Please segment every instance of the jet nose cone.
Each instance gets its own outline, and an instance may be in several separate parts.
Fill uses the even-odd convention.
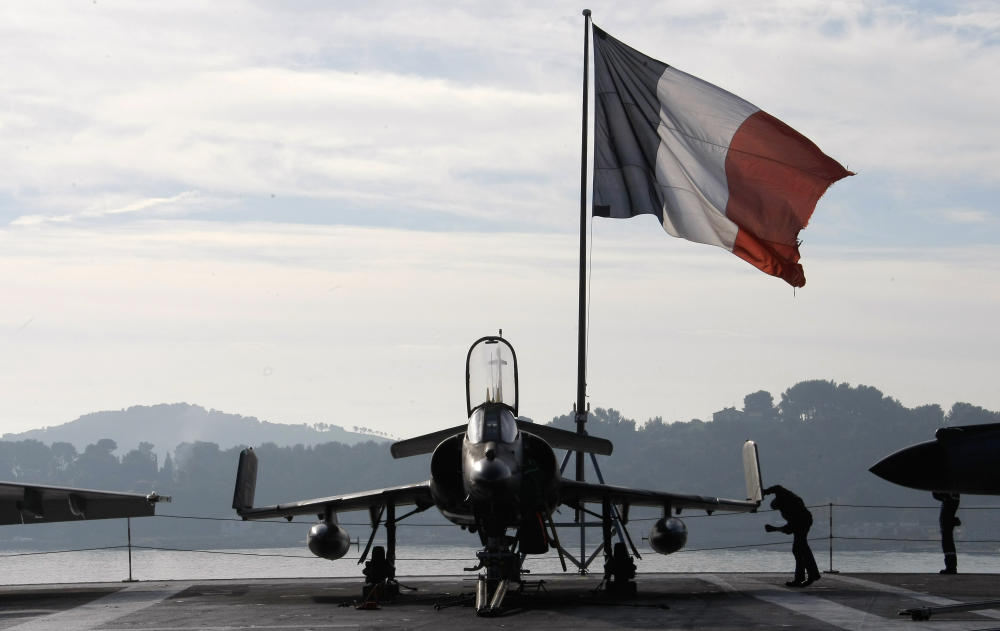
[[[881,459],[869,468],[870,472],[887,481],[897,484],[900,478],[899,471],[898,460],[894,454]]]
[[[943,451],[939,443],[935,441],[911,446],[889,455],[873,465],[869,470],[874,474],[892,483],[912,488],[933,491],[946,489],[948,485],[948,473]]]
[[[484,485],[493,486],[504,482],[511,478],[511,471],[507,464],[501,460],[488,457],[477,461],[473,464],[472,477],[474,483]]]

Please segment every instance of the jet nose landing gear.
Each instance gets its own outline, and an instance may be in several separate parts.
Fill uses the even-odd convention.
[[[485,549],[477,553],[479,565],[486,570],[478,576],[475,607],[478,616],[496,616],[501,614],[503,601],[508,592],[511,582],[520,583],[522,556],[513,550],[517,540],[515,537],[501,536],[497,537],[489,537]]]

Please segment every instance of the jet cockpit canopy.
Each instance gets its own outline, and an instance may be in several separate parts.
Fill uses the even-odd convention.
[[[518,389],[516,356],[510,344],[500,336],[488,336],[479,339],[470,348],[467,355],[466,376],[467,415],[471,417],[474,410],[488,403],[501,404],[509,408],[514,417],[518,414]]]
[[[515,417],[507,406],[492,404],[484,404],[474,410],[470,417],[466,435],[469,442],[477,444],[491,442],[513,443],[518,435],[518,429]]]

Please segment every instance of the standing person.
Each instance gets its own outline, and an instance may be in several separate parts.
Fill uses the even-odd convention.
[[[954,528],[961,525],[961,521],[956,516],[960,500],[960,495],[956,493],[934,492],[933,497],[941,503],[939,522],[942,550],[944,554],[945,568],[940,570],[940,574],[957,574],[957,555],[953,533]]]
[[[772,509],[778,510],[787,523],[782,526],[765,525],[765,531],[770,532],[778,531],[794,535],[792,550],[795,560],[794,580],[785,583],[790,587],[805,587],[820,579],[820,574],[813,554],[808,544],[807,536],[813,521],[811,514],[800,497],[778,484],[763,490],[764,495],[774,494],[775,496],[770,505]]]

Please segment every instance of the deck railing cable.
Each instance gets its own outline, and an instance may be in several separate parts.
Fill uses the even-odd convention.
[[[834,540],[861,542],[924,544],[938,543],[940,539],[936,537],[876,536],[838,535],[834,532],[833,516],[836,508],[853,509],[924,510],[939,511],[939,505],[892,505],[835,503],[809,505],[810,510],[826,509],[828,513],[828,531],[826,536],[809,537],[810,542],[828,541],[829,550],[829,572],[834,572]],[[20,557],[103,551],[126,550],[137,550],[250,557],[264,557],[313,560],[320,562],[325,560],[308,554],[290,554],[236,550],[168,547],[162,546],[129,544],[54,550],[0,553],[0,559]],[[163,514],[151,517],[157,519],[228,522],[263,525],[283,524],[301,528],[304,522],[291,522],[286,519],[245,521],[237,517],[227,517],[169,514]],[[791,540],[783,539],[778,541],[743,543],[682,549],[674,554],[680,554],[710,551],[743,550],[791,545]],[[471,555],[457,557],[397,557],[397,561],[471,561]],[[414,523],[400,522],[397,528],[418,528],[455,527],[449,523]],[[1000,539],[956,539],[957,544],[1000,544]],[[1000,506],[962,506],[961,511],[1000,511]],[[717,512],[710,517],[717,518],[746,516],[746,513]],[[369,522],[340,522],[344,527],[370,527]],[[556,554],[532,555],[532,559],[558,559]],[[632,518],[629,523],[655,521],[658,517]],[[710,516],[704,514],[682,515],[685,520]],[[773,513],[778,511],[767,509],[756,512],[760,514]]]

